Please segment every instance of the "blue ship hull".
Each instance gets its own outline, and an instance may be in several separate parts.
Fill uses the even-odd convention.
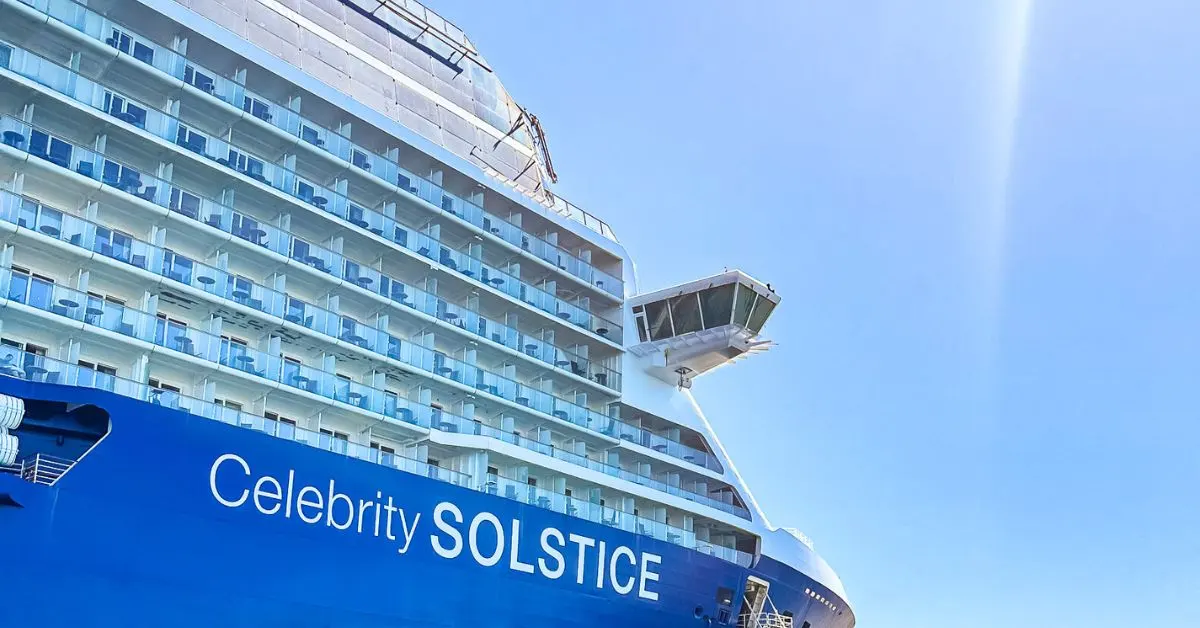
[[[0,552],[6,572],[0,603],[0,626],[34,626],[576,626],[669,627],[721,625],[719,591],[730,600],[728,625],[736,625],[742,590],[751,574],[770,582],[773,602],[816,627],[853,625],[851,617],[831,613],[804,592],[815,584],[806,576],[764,556],[749,569],[666,542],[417,475],[392,469],[109,393],[0,377],[0,393],[22,398],[94,405],[108,413],[111,431],[51,487],[0,473]],[[482,512],[495,515],[479,519],[473,546],[469,526]]]

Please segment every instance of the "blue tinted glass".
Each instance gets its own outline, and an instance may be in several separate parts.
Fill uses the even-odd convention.
[[[302,126],[301,133],[301,137],[303,140],[313,144],[319,145],[323,144],[316,129],[308,126]]]
[[[149,64],[153,64],[153,49],[139,42],[135,42],[132,53],[135,58],[145,63]]]
[[[36,221],[36,217],[39,206],[37,203],[26,199],[22,201],[18,217],[18,225],[27,228],[31,228]]]
[[[126,111],[130,120],[137,126],[144,128],[147,114],[146,110],[133,104],[127,104]]]
[[[109,160],[105,160],[102,172],[103,182],[114,185],[119,181],[119,179],[121,169],[120,165]]]
[[[268,121],[270,120],[269,106],[261,101],[254,101],[251,111],[252,115]]]
[[[26,292],[29,280],[28,275],[17,273],[13,273],[10,282],[10,286],[8,296],[9,299],[20,302],[24,302],[24,296]]]
[[[29,148],[29,152],[36,155],[47,155],[49,144],[49,136],[45,133],[34,129],[31,133]]]
[[[315,194],[315,189],[310,185],[302,181],[297,181],[297,196],[303,200],[307,201],[311,201]]]
[[[65,167],[70,166],[73,147],[69,144],[55,138],[51,140],[49,154],[50,161]]]

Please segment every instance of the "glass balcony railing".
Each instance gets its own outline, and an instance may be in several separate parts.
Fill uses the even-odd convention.
[[[60,166],[101,181],[123,191],[209,225],[238,238],[303,263],[327,274],[349,281],[364,289],[452,324],[461,329],[523,353],[548,365],[590,380],[610,389],[620,390],[620,373],[485,317],[462,306],[453,304],[344,257],[339,254],[233,210],[216,202],[56,137],[12,118],[0,118],[0,130],[7,145],[23,149]]]
[[[421,347],[414,353],[411,344],[351,319],[213,267],[5,191],[0,190],[0,219],[163,276],[303,326],[323,334],[359,345],[379,354],[431,371],[439,367],[453,370],[458,361],[447,361],[444,355]],[[435,409],[392,397],[384,393],[384,414],[429,427],[451,431],[489,436],[601,472],[747,518],[750,514],[744,508],[588,458],[547,444],[510,434],[484,424],[439,412],[434,423]],[[115,323],[110,315],[104,318],[111,305],[88,296],[81,320],[66,306],[50,310],[127,335],[134,335],[134,326]],[[284,383],[300,384],[307,389],[313,381],[318,381],[316,393],[337,394],[337,387],[321,391],[319,383],[326,379],[310,377],[285,363],[284,368],[292,370]],[[169,340],[195,348],[198,343],[184,333],[168,332],[156,338],[156,345]],[[348,389],[346,395],[332,397],[348,403],[352,402]],[[68,297],[68,302],[85,303],[79,299]],[[53,305],[54,300],[35,300]],[[490,387],[485,378],[480,383]]]
[[[697,540],[694,532],[636,515],[565,495],[494,474],[487,474],[480,490],[484,492],[584,519],[701,551],[748,567],[753,557],[749,554],[732,548],[715,545]]]
[[[450,193],[434,183],[402,168],[396,161],[355,144],[348,138],[302,117],[298,113],[247,90],[245,86],[198,65],[166,47],[149,40],[72,0],[21,0],[26,5],[64,23],[78,31],[236,108],[287,134],[326,152],[459,218],[548,262],[618,298],[623,298],[623,284],[620,279],[598,269],[569,252],[525,231],[477,205]]]
[[[437,467],[395,454],[383,458],[372,454],[370,449],[353,443],[337,442],[323,435],[213,403],[197,399],[172,391],[153,388],[148,385],[46,357],[23,352],[4,345],[0,350],[0,374],[36,381],[95,388],[183,411],[190,414],[257,431],[296,442],[469,488],[475,487],[469,475]]]
[[[198,131],[180,120],[150,106],[113,91],[70,70],[22,49],[1,44],[11,50],[6,68],[98,110],[273,188],[296,199],[448,267],[473,280],[604,337],[621,335],[620,326],[478,259],[441,245],[440,241],[408,228],[382,213],[357,205],[344,195],[302,177],[297,173],[217,137]]]
[[[696,542],[694,533],[677,527],[583,500],[574,498],[494,474],[487,474],[483,488],[485,492],[585,519],[689,547],[694,547]]]
[[[6,345],[0,345],[0,375],[34,381],[95,388],[206,418],[333,452],[518,501],[677,544],[748,567],[754,556],[734,549],[697,540],[692,532],[522,483],[490,473],[480,482],[474,482],[471,476],[329,436],[171,391],[154,388],[148,385],[44,356],[27,353]]]
[[[750,519],[749,513],[746,509],[662,481],[595,460],[569,450],[556,447],[551,443],[532,439],[502,430],[478,421],[448,415],[433,427],[449,432],[488,436],[533,451],[554,457],[567,462],[683,498],[693,502],[731,513],[746,519]]]
[[[127,306],[105,301],[85,293],[32,276],[3,269],[0,273],[0,291],[8,300],[114,332],[208,362],[221,365],[266,380],[279,383],[395,419],[427,427],[437,413],[435,409],[410,402],[393,393],[341,378],[331,373],[272,355],[232,340]]]
[[[126,193],[198,220],[241,239],[307,264],[327,274],[345,276],[360,287],[394,300],[408,292],[395,293],[391,278],[375,273],[380,279],[372,289],[357,275],[367,268],[344,259],[341,255],[237,212],[228,207],[143,173],[127,165],[66,141],[11,117],[1,117],[0,134],[5,144],[23,150],[57,165],[102,182]],[[706,453],[532,388],[480,370],[476,367],[457,369],[451,364],[434,365],[435,373],[592,430],[646,446],[666,455],[721,472],[722,468],[716,458]],[[533,356],[539,346],[529,341],[523,349]],[[440,317],[449,320],[449,309]],[[399,303],[413,307],[402,298]],[[570,362],[566,362],[573,369],[577,367]]]
[[[0,190],[0,219],[160,275],[306,327],[320,333],[368,348],[372,351],[415,366],[445,367],[453,363],[420,346],[414,354],[410,344],[376,329],[285,294],[79,218]],[[514,435],[471,420],[440,412],[433,423],[435,409],[417,404],[408,406],[384,393],[385,414],[411,422],[412,417],[425,418],[419,424],[437,429],[488,436],[649,487],[749,519],[746,509],[645,476],[543,443]],[[48,290],[51,296],[16,301],[22,302],[136,338],[138,328],[124,315],[113,317],[113,313],[126,311],[93,296],[70,295],[53,299],[53,291],[70,290],[38,279],[31,284],[36,287],[19,291],[41,295]],[[164,324],[160,318],[155,324],[155,344],[186,350],[196,356],[196,348],[209,346],[209,342],[199,342],[183,326]],[[320,382],[328,380],[307,375],[286,362],[287,381],[309,389],[312,381]],[[337,387],[321,391],[319,382],[315,391],[355,406],[361,397],[352,400],[349,391],[339,397]],[[211,357],[211,351],[200,351],[199,355]],[[242,366],[234,358],[224,360]]]

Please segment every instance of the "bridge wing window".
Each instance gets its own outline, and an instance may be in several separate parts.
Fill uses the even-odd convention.
[[[737,325],[747,326],[750,315],[758,295],[755,291],[739,283],[736,295],[733,323]]]
[[[748,327],[752,332],[760,332],[762,327],[773,310],[776,304],[769,299],[760,297],[757,302],[750,316]]]
[[[691,293],[670,299],[671,316],[674,326],[675,334],[680,335],[701,330],[702,324],[698,294]]]
[[[669,310],[665,301],[652,302],[645,305],[651,339],[655,341],[671,337],[673,333]]]
[[[731,319],[734,291],[734,284],[728,284],[702,290],[699,294],[705,330],[729,324]]]

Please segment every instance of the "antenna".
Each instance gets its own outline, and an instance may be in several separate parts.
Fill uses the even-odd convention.
[[[546,172],[552,183],[557,183],[558,179],[551,158],[544,130],[538,118],[523,108],[521,110],[524,115],[528,117],[533,141],[536,147],[542,155]]]

